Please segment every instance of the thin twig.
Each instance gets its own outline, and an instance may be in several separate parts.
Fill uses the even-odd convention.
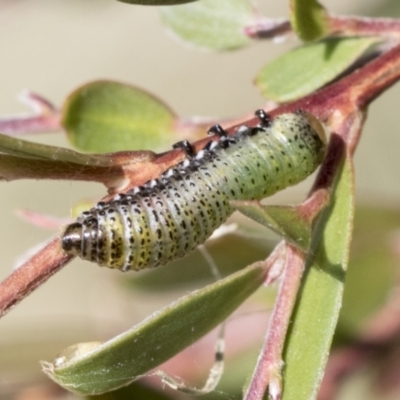
[[[35,115],[25,115],[6,118],[0,118],[0,132],[12,135],[30,134],[30,133],[55,131],[61,129],[60,122],[60,113],[52,103],[43,97],[35,93],[28,91],[24,91],[20,96],[20,100],[31,108]]]
[[[68,263],[73,257],[62,252],[59,237],[52,241],[14,272],[0,284],[0,317],[4,315],[14,307],[17,303],[23,299],[60,269]]]
[[[304,268],[304,254],[288,244],[287,248],[286,263],[273,312],[269,324],[267,335],[254,372],[253,377],[244,397],[244,400],[262,400],[267,387],[272,400],[280,400],[282,390],[281,379],[281,369],[283,365],[282,354],[285,338],[293,308],[296,300]]]

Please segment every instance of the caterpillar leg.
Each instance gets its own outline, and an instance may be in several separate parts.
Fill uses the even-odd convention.
[[[202,395],[207,394],[214,390],[218,384],[223,374],[224,368],[225,338],[224,339],[226,322],[224,321],[220,326],[219,332],[215,346],[215,356],[214,363],[209,372],[208,378],[202,387],[198,388],[190,386],[181,381],[179,381],[162,371],[158,371],[155,373],[162,378],[162,382],[174,390],[178,390],[187,394],[196,395]],[[207,250],[204,245],[200,245],[198,248],[200,252],[207,262],[210,268],[212,274],[217,281],[222,277],[216,264],[212,257]]]
[[[186,157],[190,159],[194,157],[195,155],[194,149],[192,145],[187,140],[183,140],[173,144],[173,149],[182,149],[185,153]]]
[[[258,117],[259,120],[263,127],[267,127],[271,125],[272,121],[270,115],[266,113],[263,109],[259,109],[255,111],[255,116]]]
[[[209,136],[216,135],[220,137],[224,137],[228,136],[228,133],[221,127],[222,126],[218,124],[213,126],[208,129],[207,133]]]

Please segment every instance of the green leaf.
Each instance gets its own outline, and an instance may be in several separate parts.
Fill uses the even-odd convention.
[[[297,207],[287,206],[264,206],[257,202],[237,202],[233,202],[236,209],[248,217],[267,227],[301,250],[307,251],[310,243],[311,235],[311,224],[300,217]]]
[[[177,35],[185,41],[198,47],[216,50],[227,50],[242,47],[250,43],[251,40],[244,33],[243,29],[254,21],[255,16],[253,8],[248,0],[201,0],[193,4],[185,5],[174,7],[165,7],[161,9],[161,14],[163,22]]]
[[[1,134],[0,135],[0,179],[11,180],[27,178],[32,179],[41,179],[45,178],[52,179],[61,178],[69,173],[77,175],[77,166],[83,166],[88,170],[92,167],[100,168],[102,167],[107,168],[112,166],[113,162],[110,158],[102,155],[87,155],[63,148],[35,143]]]
[[[268,228],[284,238],[287,241],[304,252],[308,251],[311,239],[312,228],[314,220],[323,206],[327,204],[329,196],[326,190],[321,190],[316,192],[304,203],[298,206],[264,206],[256,201],[231,201],[231,204],[239,211],[248,217]]]
[[[117,0],[124,3],[140,5],[147,5],[152,6],[150,5],[157,6],[176,5],[188,3],[196,1],[197,0]]]
[[[292,27],[302,41],[311,41],[316,40],[326,35],[329,31],[329,23],[328,14],[325,8],[316,0],[291,0],[291,21]]]
[[[283,372],[284,386],[282,400],[315,399],[327,360],[342,301],[344,281],[348,262],[349,250],[353,221],[353,198],[354,194],[352,165],[350,161],[346,160],[341,168],[334,184],[331,196],[331,203],[322,213],[317,223],[307,261],[305,277],[301,288],[287,339],[284,357],[285,368]]]
[[[39,160],[48,160],[74,163],[82,165],[104,166],[108,166],[112,165],[112,161],[107,157],[100,155],[85,155],[72,150],[67,149],[54,146],[39,144],[1,134],[0,135],[0,155],[9,155],[21,159],[26,163],[26,159]]]
[[[97,394],[106,392],[123,386],[139,377],[168,359],[194,342],[221,322],[231,313],[251,294],[263,283],[268,269],[264,267],[262,262],[245,269],[200,290],[193,292],[148,318],[144,321],[130,330],[99,346],[95,347],[87,353],[85,349],[87,344],[77,345],[70,349],[66,349],[62,355],[57,358],[54,364],[44,363],[44,370],[53,380],[68,390],[81,394]]]
[[[96,81],[80,87],[68,97],[63,107],[61,123],[66,130],[70,141],[76,147],[84,151],[93,152],[110,152],[150,148],[160,148],[169,143],[173,134],[174,114],[168,107],[155,97],[138,88],[115,82],[107,81]]]
[[[295,49],[279,57],[264,67],[258,75],[256,79],[256,84],[266,98],[280,102],[285,102],[302,97],[316,90],[334,79],[348,68],[373,45],[377,43],[379,39],[373,38],[332,38],[315,43],[306,45]]]

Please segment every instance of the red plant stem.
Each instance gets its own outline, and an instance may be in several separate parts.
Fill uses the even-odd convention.
[[[392,37],[398,37],[400,34],[400,19],[382,18],[378,18],[338,16],[330,14],[329,19],[330,31],[345,36],[357,35],[358,36],[367,36],[365,35],[381,36],[386,35]]]
[[[0,284],[0,317],[12,309],[15,305],[59,270],[73,257],[62,252],[60,246],[60,239],[56,238],[15,271]]]
[[[272,19],[268,18],[262,18],[264,19],[257,20],[254,24],[246,26],[244,29],[244,34],[254,39],[272,39],[284,36],[288,34],[293,33],[290,22],[287,20]]]
[[[28,134],[39,132],[41,133],[46,132],[55,131],[60,129],[60,124],[59,117],[58,113],[53,115],[44,115],[25,117],[17,117],[4,119],[0,119],[0,132],[6,134],[11,134],[15,135]]]
[[[385,36],[395,38],[400,37],[400,22],[398,19],[384,18],[378,18],[338,16],[329,13],[328,18],[329,32],[326,34],[345,36]],[[273,39],[293,32],[289,20],[282,20],[266,18],[257,21],[251,25],[244,27],[244,33],[248,36],[254,39]]]
[[[58,130],[61,128],[60,123],[60,113],[53,104],[43,97],[35,93],[29,91],[25,91],[20,95],[20,100],[28,105],[37,115],[31,116],[21,116],[17,117],[0,119],[0,132],[12,135],[13,134],[24,134],[38,132],[45,132]]]
[[[282,366],[282,353],[285,340],[285,334],[288,328],[292,312],[300,285],[304,267],[304,254],[288,244],[287,248],[286,263],[275,306],[269,324],[268,332],[250,384],[243,399],[246,400],[261,400],[268,386],[271,397],[275,400],[280,398],[281,390],[281,382],[280,373]]]

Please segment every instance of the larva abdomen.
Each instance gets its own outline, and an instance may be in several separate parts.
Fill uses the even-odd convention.
[[[239,127],[234,135],[229,136],[222,133],[218,141],[211,142],[197,154],[192,154],[192,148],[187,149],[188,158],[176,166],[165,171],[159,179],[148,182],[141,188],[137,188],[125,194],[118,195],[108,203],[101,203],[81,215],[76,222],[67,227],[62,238],[63,249],[67,252],[108,267],[123,270],[135,270],[162,265],[185,255],[207,239],[218,226],[223,223],[233,210],[228,201],[260,199],[304,179],[318,167],[325,153],[325,142],[320,124],[309,114],[299,112],[279,115],[272,121],[261,120],[261,124],[255,128]]]

